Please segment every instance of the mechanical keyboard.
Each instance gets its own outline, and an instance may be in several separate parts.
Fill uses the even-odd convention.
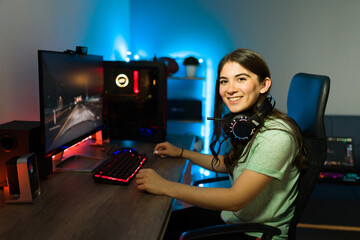
[[[356,173],[346,173],[328,172],[321,172],[318,179],[321,182],[326,182],[343,183],[347,182],[348,183],[360,183],[360,176]]]
[[[107,159],[100,165],[94,170],[93,178],[96,183],[108,183],[113,184],[128,185],[139,170],[144,164],[148,159],[147,154],[139,154],[135,149],[129,148],[121,148],[115,152],[111,157]]]

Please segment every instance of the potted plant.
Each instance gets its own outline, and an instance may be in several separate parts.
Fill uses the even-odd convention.
[[[196,66],[200,65],[199,64],[199,60],[196,58],[192,56],[188,57],[184,59],[183,64],[186,68],[187,77],[194,77],[196,68]]]

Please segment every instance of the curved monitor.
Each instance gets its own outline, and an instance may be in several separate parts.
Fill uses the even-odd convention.
[[[65,149],[98,131],[103,128],[103,57],[95,55],[87,55],[81,56],[78,54],[72,53],[38,50],[39,77],[40,99],[40,122],[44,138],[44,144],[46,157],[49,157]]]

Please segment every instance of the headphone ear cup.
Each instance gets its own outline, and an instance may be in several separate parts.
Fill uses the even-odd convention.
[[[260,116],[256,114],[251,112],[233,113],[229,113],[223,116],[222,121],[222,127],[224,134],[228,137],[239,140],[250,140],[250,139],[259,125],[261,124],[261,119],[265,119],[266,116],[271,113],[274,108],[275,104],[275,100],[269,95],[262,103],[258,108]]]
[[[251,116],[250,114],[239,114],[233,118],[232,126],[231,127],[231,131],[235,139],[242,140],[249,140],[253,134],[254,134],[256,129],[260,124],[260,118],[255,114]]]
[[[249,113],[243,113],[237,114],[229,113],[223,117],[222,126],[224,134],[229,137],[234,139],[241,140],[249,140],[251,136],[253,134],[260,122],[258,121],[260,120],[258,116],[254,114],[253,115]]]
[[[231,123],[233,119],[234,115],[235,114],[229,113],[225,115],[224,115],[221,122],[223,131],[226,136],[228,137],[232,137],[232,134],[230,130],[231,130]]]

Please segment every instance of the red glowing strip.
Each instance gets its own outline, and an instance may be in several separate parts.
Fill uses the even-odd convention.
[[[137,71],[133,71],[134,81],[134,93],[139,93],[139,88],[138,84],[139,76],[139,72]]]
[[[73,148],[81,144],[89,139],[92,139],[92,135],[89,136],[78,142],[73,145],[72,145],[69,147],[63,150],[64,153],[72,148]],[[49,154],[45,156],[47,157],[51,156],[53,160],[55,157],[55,155],[52,155],[52,153]]]
[[[146,159],[146,157],[144,157],[142,161],[140,163],[138,167],[133,173],[131,176],[130,175],[126,181],[129,181],[139,170],[144,163]]]

